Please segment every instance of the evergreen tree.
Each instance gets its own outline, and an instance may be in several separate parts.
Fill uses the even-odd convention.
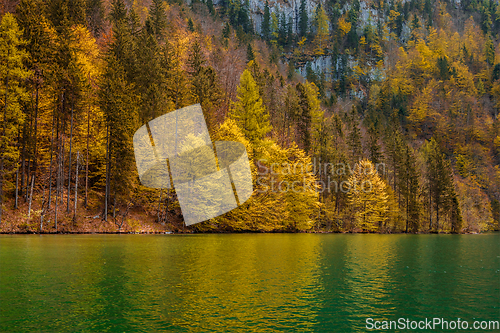
[[[47,2],[47,8],[48,14],[47,16],[51,21],[53,25],[60,34],[63,29],[76,25],[86,25],[86,0],[54,0]]]
[[[269,5],[268,0],[266,0],[265,6],[264,9],[264,13],[263,20],[261,28],[261,33],[264,39],[264,40],[268,41],[270,37],[270,18],[271,20]]]
[[[22,34],[13,15],[7,12],[2,18],[0,24],[0,94],[1,98],[0,103],[1,116],[0,139],[0,224],[2,221],[2,214],[4,194],[4,187],[11,189],[10,182],[6,182],[6,177],[17,163],[19,155],[19,148],[16,142],[16,138],[21,126],[23,125],[25,115],[21,111],[20,102],[28,97],[22,83],[27,78],[29,73],[24,67],[23,63],[26,59],[27,55],[20,47],[25,43],[21,38]]]
[[[415,233],[418,232],[420,223],[420,207],[418,198],[420,186],[419,183],[419,175],[416,167],[417,165],[417,161],[411,148],[407,145],[403,160],[403,169],[401,173],[401,177],[400,184],[406,209],[406,233],[411,232]]]
[[[207,0],[207,2],[206,2],[208,10],[210,14],[214,14],[215,12],[214,6],[213,4],[213,0]]]
[[[302,145],[302,149],[307,153],[309,153],[311,146],[311,134],[312,112],[308,97],[308,92],[305,85],[298,83],[296,86],[298,97],[298,113],[295,118],[297,125],[297,129],[299,140]]]
[[[255,56],[251,43],[248,43],[247,48],[247,61],[251,61],[255,60]]]
[[[306,2],[305,0],[301,0],[301,2],[299,12],[299,36],[304,37],[307,35],[309,22],[308,17],[307,9],[306,6]]]
[[[495,49],[494,44],[492,40],[491,36],[489,36],[486,42],[485,49],[486,60],[489,66],[493,66],[494,65],[495,55]]]
[[[278,38],[278,44],[284,47],[285,45],[286,47],[287,37],[287,23],[286,18],[284,13],[282,13],[279,15],[279,19]]]
[[[210,66],[206,66],[206,60],[201,48],[200,42],[196,39],[191,48],[187,61],[188,67],[187,71],[191,79],[192,93],[196,103],[200,103],[207,117],[207,122],[210,129],[215,126],[215,118],[212,113],[214,112],[220,101],[221,97],[221,90],[219,80],[216,71]]]
[[[189,88],[189,82],[188,77],[182,68],[180,45],[171,43],[167,40],[163,48],[161,63],[165,78],[165,89],[168,97],[173,105],[174,109],[178,109],[185,106],[192,104],[192,97]]]
[[[188,21],[188,29],[190,32],[194,32],[195,31],[194,24],[191,18],[189,18]]]
[[[120,23],[124,23],[124,22],[127,18],[127,10],[125,6],[125,4],[123,0],[112,0],[112,2],[110,14],[110,20],[113,26],[114,27],[115,27]]]
[[[356,108],[353,106],[351,110],[350,114],[347,115],[347,122],[349,126],[349,132],[347,137],[347,141],[349,149],[349,154],[350,160],[353,165],[359,161],[362,157],[361,132],[358,126],[359,120],[356,112]]]
[[[137,45],[134,56],[134,68],[128,68],[134,75],[127,75],[130,81],[134,83],[134,87],[140,97],[140,103],[141,105],[139,119],[144,123],[157,117],[164,113],[167,105],[166,100],[166,95],[163,88],[166,83],[164,75],[161,69],[161,48],[157,41],[154,32],[144,28],[136,40]],[[127,63],[122,63],[124,67]]]
[[[245,69],[240,78],[240,83],[237,90],[237,100],[233,105],[231,116],[231,118],[235,120],[242,130],[248,140],[253,144],[258,144],[271,129],[271,126],[269,120],[269,116],[260,96],[258,88],[249,69]]]
[[[167,24],[167,19],[164,6],[164,0],[152,0],[152,2],[149,11],[149,15],[147,20],[151,26],[153,31],[154,35],[158,41],[162,41],[164,39],[165,31]]]
[[[369,158],[374,165],[376,166],[380,163],[382,162],[383,156],[382,152],[381,151],[381,147],[379,143],[380,133],[377,127],[377,123],[371,125],[368,129],[368,146]]]
[[[452,230],[456,231],[460,228],[461,220],[461,215],[457,202],[450,164],[445,158],[440,148],[433,137],[424,147],[424,151],[426,158],[426,163],[427,175],[429,183],[429,196],[436,215],[436,222],[434,226],[430,223],[429,228],[436,231],[440,231],[440,225],[441,213],[446,213],[451,216],[452,226]]]
[[[86,12],[86,16],[89,29],[92,33],[94,37],[98,38],[104,30],[105,20],[105,9],[102,0],[87,0]]]
[[[107,209],[113,196],[113,208],[120,204],[128,204],[135,185],[135,161],[133,145],[133,136],[135,131],[138,127],[137,98],[133,93],[133,89],[131,85],[127,80],[125,71],[121,64],[111,55],[106,60],[107,66],[101,82],[100,97],[100,104],[106,118],[108,149],[106,163],[107,164],[105,205],[104,209],[105,219],[107,219]]]
[[[293,20],[291,16],[290,15],[288,19],[287,30],[287,43],[288,45],[292,45],[294,41],[293,28]]]

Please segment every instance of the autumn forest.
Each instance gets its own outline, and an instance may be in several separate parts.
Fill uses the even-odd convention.
[[[231,0],[22,0],[0,2],[0,233],[143,232],[295,232],[476,233],[500,229],[500,4],[493,0],[322,0],[267,1]],[[151,189],[140,184],[133,148],[133,134],[144,124],[171,111],[200,103],[212,141],[236,141],[244,144],[250,160],[254,191],[251,198],[234,210],[210,220],[186,228],[174,189]]]

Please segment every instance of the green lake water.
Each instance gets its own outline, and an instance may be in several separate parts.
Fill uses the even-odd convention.
[[[0,235],[0,332],[274,332],[366,332],[366,319],[386,320],[435,318],[472,320],[500,320],[500,233],[480,235],[378,235],[298,234],[172,235]]]

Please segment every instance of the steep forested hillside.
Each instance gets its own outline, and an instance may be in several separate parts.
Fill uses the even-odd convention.
[[[0,3],[0,118],[0,232],[224,231],[445,232],[481,232],[500,228],[500,6],[497,1],[481,0],[444,1],[424,0],[399,1],[295,0],[272,1],[226,0],[215,1],[149,0],[24,0]],[[244,205],[222,216],[185,229],[174,189],[149,189],[139,183],[132,141],[135,130],[160,115],[200,102],[213,141],[238,141],[246,145],[254,181],[254,194]]]

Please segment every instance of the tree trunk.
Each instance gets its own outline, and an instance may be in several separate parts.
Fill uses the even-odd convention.
[[[90,130],[90,106],[89,106],[87,114],[87,137],[86,158],[86,164],[85,185],[85,198],[84,205],[86,209],[88,206],[88,181],[89,161],[89,150]]]
[[[72,101],[71,111],[70,130],[70,144],[69,151],[68,172],[68,180],[67,201],[67,213],[71,212],[70,211],[70,204],[71,178],[71,174],[72,160],[71,162],[72,156],[72,147],[73,127],[73,123],[74,105]]]
[[[161,207],[162,191],[163,190],[161,187],[160,192],[158,206],[157,212],[158,222],[161,222],[162,217],[161,214]]]
[[[7,72],[5,90],[4,111],[3,115],[2,130],[2,135],[0,138],[0,195],[0,225],[2,221],[3,203],[3,189],[4,167],[4,153],[5,149],[4,146],[6,143],[5,135],[6,133],[6,120],[8,95],[9,79],[9,72]],[[10,55],[10,50],[8,50],[8,55]]]
[[[18,210],[18,195],[19,177],[19,166],[16,170],[16,177],[15,194],[15,204],[14,209]]]
[[[109,161],[109,125],[107,125],[106,130],[107,130],[106,135],[106,183],[105,188],[104,209],[104,219],[107,223],[107,210],[108,206],[109,186],[110,182],[109,175],[109,166],[110,168]]]
[[[36,176],[37,166],[37,140],[38,122],[37,122],[39,106],[39,89],[38,82],[37,80],[36,91],[35,112],[35,118],[34,139],[34,144],[33,161],[33,165],[34,173]]]
[[[21,157],[21,182],[20,187],[19,196],[23,196],[24,183],[25,169],[25,155],[26,135],[26,125],[24,125],[23,130],[22,140],[23,140],[22,144]]]
[[[31,212],[31,208],[33,196],[33,189],[34,185],[35,175],[32,175],[31,180],[31,185],[29,201],[28,218],[30,217]]]
[[[431,191],[429,188],[429,232],[432,228],[432,200]]]
[[[116,201],[117,203],[116,194],[116,180],[114,183],[114,190],[113,207],[113,219],[116,219]]]
[[[62,124],[61,129],[62,133],[61,134],[60,141],[61,139],[60,146],[60,162],[59,183],[60,189],[59,189],[61,205],[64,204],[64,196],[63,198],[64,192],[64,163],[64,124]]]
[[[25,202],[28,202],[29,198],[29,191],[31,172],[31,148],[30,150],[31,144],[31,132],[33,121],[33,116],[31,112],[30,118],[30,122],[29,127],[27,133],[27,155],[28,159],[27,168],[26,181],[25,198]]]
[[[75,182],[75,188],[74,207],[74,219],[73,217],[74,223],[76,222],[77,206],[78,182],[78,178],[79,160],[79,150],[77,153],[76,169]]]
[[[53,151],[54,131],[55,124],[56,120],[56,111],[54,111],[53,117],[53,121],[51,135],[50,155],[49,172],[49,190],[47,207],[47,211],[51,210],[50,209],[51,202],[52,182],[52,171]],[[58,131],[57,129],[57,133],[58,135]]]

